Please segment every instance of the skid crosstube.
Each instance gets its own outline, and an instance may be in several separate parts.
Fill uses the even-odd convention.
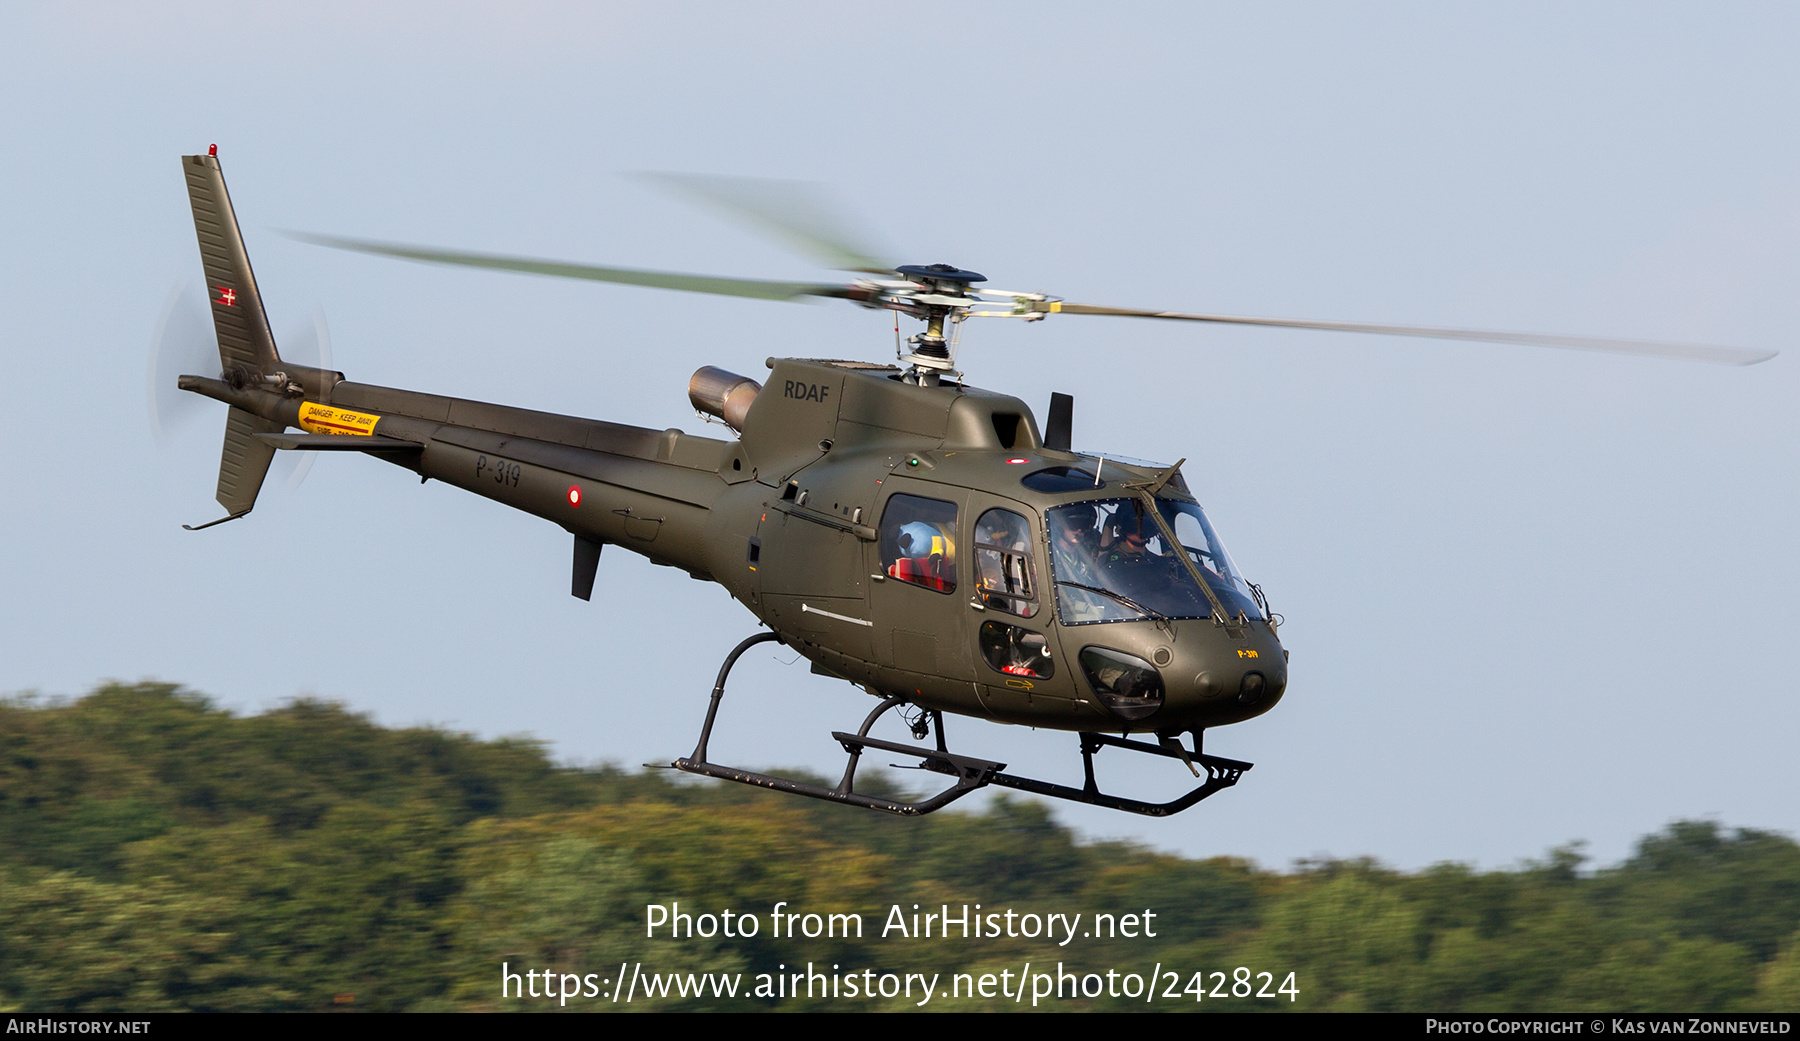
[[[832,733],[850,756],[842,780],[833,787],[709,762],[706,752],[730,670],[743,653],[760,642],[782,642],[778,633],[766,632],[750,636],[731,651],[721,667],[700,737],[692,756],[674,760],[669,766],[690,773],[906,816],[926,815],[976,790],[990,785],[1155,817],[1171,816],[1234,784],[1253,764],[1200,753],[1197,733],[1192,754],[1182,747],[1178,738],[1164,738],[1157,744],[1094,733],[1080,734],[1086,784],[1077,788],[1004,773],[1006,764],[948,752],[941,713],[931,710],[929,728],[936,731],[936,749],[868,737],[869,728],[886,712],[907,702],[900,696],[887,697],[866,718],[857,734]],[[1180,759],[1198,776],[1200,767],[1206,771],[1206,782],[1181,797],[1164,803],[1151,803],[1100,792],[1095,780],[1092,755],[1108,746],[1135,752]],[[916,802],[867,795],[854,791],[854,776],[862,752],[866,747],[921,758],[918,768],[954,778],[954,784],[938,794]],[[914,723],[914,737],[923,738],[928,728],[922,717]]]
[[[671,764],[675,769],[795,794],[907,816],[918,816],[932,812],[986,785],[1006,765],[961,755],[860,736],[834,732],[833,736],[843,744],[852,759],[844,781],[832,787],[684,758]],[[856,759],[864,746],[927,758],[929,770],[955,777],[955,785],[932,797],[916,802],[900,801],[857,793],[851,787]]]

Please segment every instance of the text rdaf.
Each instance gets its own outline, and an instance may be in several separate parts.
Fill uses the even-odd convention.
[[[826,385],[809,383],[802,381],[785,380],[784,394],[786,398],[801,400],[823,402],[827,399],[831,388]]]

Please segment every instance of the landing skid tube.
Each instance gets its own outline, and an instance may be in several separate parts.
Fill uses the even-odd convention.
[[[1094,733],[1081,733],[1080,738],[1087,784],[1081,789],[1000,773],[993,774],[988,783],[1031,793],[1156,817],[1174,815],[1221,790],[1234,786],[1244,772],[1252,768],[1253,764],[1216,756],[1172,750],[1162,746]],[[1106,745],[1131,751],[1182,759],[1205,770],[1206,782],[1183,796],[1165,803],[1149,803],[1100,792],[1094,779],[1093,754]]]
[[[868,737],[870,728],[884,713],[907,702],[903,697],[887,697],[866,718],[856,734],[832,732],[849,756],[843,779],[833,787],[716,764],[707,759],[708,744],[730,670],[745,651],[758,644],[781,640],[777,633],[765,632],[744,639],[725,659],[715,685],[703,729],[693,755],[672,762],[671,767],[690,773],[907,816],[926,815],[980,788],[990,785],[1156,817],[1173,815],[1219,791],[1232,786],[1253,764],[1199,753],[1198,744],[1191,755],[1173,739],[1165,746],[1093,733],[1080,734],[1086,781],[1081,789],[1004,773],[1006,764],[948,752],[941,713],[932,709],[929,719],[936,734],[936,749]],[[1178,799],[1163,803],[1149,803],[1099,792],[1094,775],[1092,754],[1107,746],[1179,759],[1206,772],[1206,782]],[[913,803],[863,794],[854,791],[854,776],[862,751],[867,747],[922,759],[917,768],[952,777],[955,784],[936,795]],[[924,737],[922,720],[913,736]]]

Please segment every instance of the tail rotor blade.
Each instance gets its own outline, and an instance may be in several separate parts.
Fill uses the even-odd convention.
[[[165,443],[211,411],[204,400],[178,389],[177,380],[183,374],[217,376],[221,369],[216,338],[207,304],[196,287],[189,283],[171,289],[151,338],[147,374],[148,417],[152,435],[160,443]]]
[[[282,359],[299,365],[328,370],[332,369],[332,356],[329,332],[323,311],[316,308],[312,313],[308,324],[294,331],[292,335],[280,342]],[[288,451],[276,453],[275,475],[283,478],[283,486],[290,491],[298,488],[307,477],[318,453],[309,451]]]

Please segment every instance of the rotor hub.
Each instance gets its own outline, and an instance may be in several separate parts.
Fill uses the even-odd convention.
[[[938,263],[927,265],[902,265],[893,269],[900,275],[949,295],[961,295],[971,283],[987,281],[986,277],[976,272],[958,268],[951,264]]]

